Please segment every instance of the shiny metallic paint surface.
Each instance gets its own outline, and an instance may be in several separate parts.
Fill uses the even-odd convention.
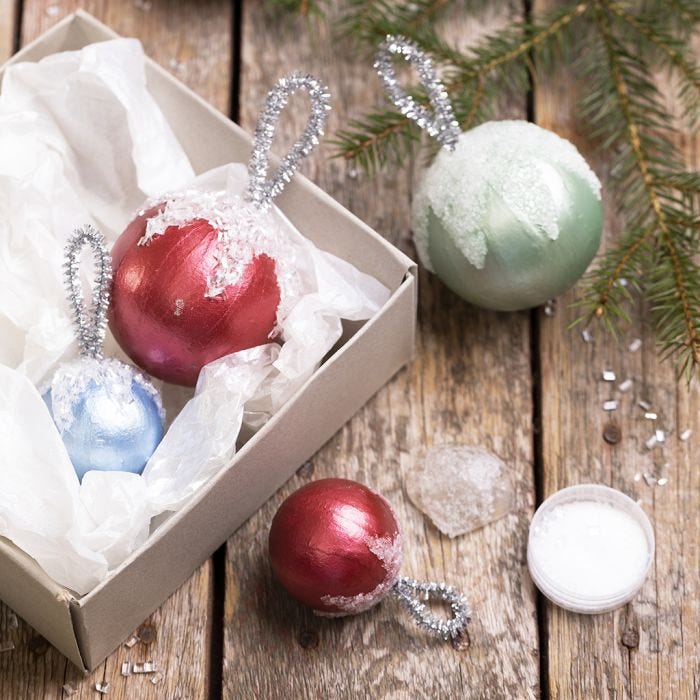
[[[465,258],[433,211],[429,210],[429,258],[436,272],[446,285],[464,299],[477,306],[502,311],[515,311],[540,305],[566,291],[581,277],[597,252],[601,240],[603,217],[602,205],[587,182],[572,173],[554,166],[549,169],[548,185],[557,203],[559,238],[553,240],[519,220],[494,191],[490,205],[487,223],[487,252],[484,269],[478,269]]]
[[[70,428],[61,435],[79,479],[89,470],[112,471],[123,471],[140,474],[163,437],[163,424],[158,406],[152,396],[134,380],[131,385],[132,400],[126,402],[116,397],[109,387],[91,382],[86,393],[73,407],[74,420]],[[51,393],[49,389],[43,397],[51,412]]]
[[[269,342],[276,324],[280,293],[274,260],[265,254],[255,257],[246,268],[239,283],[228,287],[218,297],[206,297],[207,281],[213,274],[217,263],[216,254],[217,232],[207,221],[197,220],[179,228],[171,227],[145,245],[137,245],[145,231],[147,219],[158,210],[153,208],[136,218],[124,231],[113,247],[113,286],[109,320],[110,328],[122,348],[134,362],[153,376],[172,383],[195,386],[201,366],[225,355]]]
[[[324,603],[322,598],[326,596],[341,596],[348,597],[370,593],[390,577],[394,578],[399,571],[388,573],[382,561],[366,546],[368,539],[379,537],[400,537],[400,529],[391,508],[385,499],[365,486],[349,480],[332,478],[313,482],[301,488],[285,500],[278,510],[272,522],[269,538],[269,552],[274,574],[288,592],[303,603],[319,611],[338,612],[338,608]],[[374,599],[367,607],[379,601]]]

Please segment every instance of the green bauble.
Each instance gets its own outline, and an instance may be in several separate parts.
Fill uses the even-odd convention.
[[[531,123],[519,121],[487,122],[461,135],[454,151],[441,151],[429,169],[416,195],[413,212],[415,242],[422,262],[433,271],[455,292],[469,302],[490,309],[512,311],[540,305],[571,287],[587,269],[599,246],[603,220],[599,181],[584,159],[571,143]]]

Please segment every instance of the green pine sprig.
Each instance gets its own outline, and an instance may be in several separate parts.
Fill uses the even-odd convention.
[[[677,146],[680,125],[700,126],[700,67],[688,42],[700,23],[700,0],[582,0],[541,15],[514,22],[463,51],[438,36],[434,22],[460,0],[348,0],[338,26],[342,32],[355,38],[369,56],[387,34],[403,35],[419,43],[435,60],[454,106],[455,115],[464,131],[488,118],[505,95],[525,93],[541,79],[550,79],[562,64],[570,70],[581,88],[580,113],[592,139],[604,152],[612,154],[611,179],[625,222],[616,244],[599,261],[587,279],[579,321],[589,323],[598,319],[614,333],[621,322],[629,322],[629,306],[639,295],[649,304],[661,356],[673,360],[680,375],[690,378],[700,369],[700,270],[697,262],[700,239],[700,172],[688,172]],[[390,106],[383,106],[357,119],[335,135],[336,155],[356,164],[371,175],[383,168],[400,165],[417,151],[424,141],[417,126]],[[681,113],[671,115],[654,79],[660,69],[670,75]],[[475,15],[497,3],[480,0],[460,4],[461,11]],[[411,92],[422,105],[428,102],[426,94],[420,88]]]

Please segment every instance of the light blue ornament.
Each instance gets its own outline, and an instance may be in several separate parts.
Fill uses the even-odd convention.
[[[111,274],[111,261],[102,235],[90,226],[75,231],[67,245],[65,270],[69,301],[74,311],[80,357],[59,367],[43,393],[43,397],[66,447],[70,459],[80,480],[90,470],[130,472],[140,474],[162,438],[164,431],[164,412],[158,391],[140,371],[115,359],[102,357],[101,350],[105,332]],[[86,313],[79,276],[79,255],[86,244],[95,252],[96,274],[91,313]]]

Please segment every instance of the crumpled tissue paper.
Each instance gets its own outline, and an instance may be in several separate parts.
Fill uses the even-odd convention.
[[[180,508],[204,483],[232,461],[242,423],[255,430],[302,386],[343,333],[340,319],[368,320],[388,300],[390,290],[346,262],[321,251],[301,235],[279,210],[273,208],[274,221],[285,233],[300,263],[301,292],[280,323],[284,344],[271,343],[222,358],[203,368],[194,395],[176,387],[163,387],[170,426],[142,475],[89,471],[80,484],[38,389],[51,375],[57,364],[78,354],[62,279],[63,245],[75,227],[89,223],[100,228],[111,245],[144,201],[185,187],[242,192],[246,182],[246,168],[240,164],[227,165],[196,178],[184,152],[146,87],[142,47],[136,40],[118,39],[47,57],[38,63],[17,64],[6,69],[0,96],[0,447],[0,535],[8,538],[34,558],[54,580],[79,594],[87,593],[148,538],[153,517]],[[109,336],[104,353],[126,359]]]

